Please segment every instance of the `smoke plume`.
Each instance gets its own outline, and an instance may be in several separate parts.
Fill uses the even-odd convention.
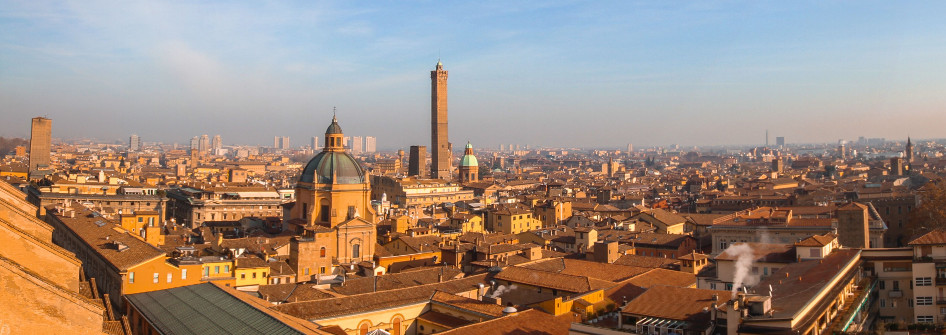
[[[732,297],[735,298],[738,290],[744,286],[755,285],[758,279],[758,278],[751,275],[752,266],[754,262],[754,254],[752,249],[748,244],[743,243],[731,245],[722,253],[736,258],[734,272],[732,290]]]
[[[517,288],[517,286],[515,285],[511,285],[507,287],[503,285],[498,285],[492,295],[489,297],[493,298],[497,298],[501,296],[503,294],[513,290]]]

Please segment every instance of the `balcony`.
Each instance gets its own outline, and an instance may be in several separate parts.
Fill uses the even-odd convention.
[[[936,304],[939,305],[946,305],[946,297],[942,296],[938,296],[937,298],[936,296]]]
[[[898,298],[903,297],[903,291],[899,290],[892,290],[888,292],[888,296],[891,298]]]
[[[946,285],[946,278],[937,277],[935,280],[937,286],[941,286]]]

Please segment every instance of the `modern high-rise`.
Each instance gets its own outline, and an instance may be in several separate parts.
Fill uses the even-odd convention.
[[[358,154],[363,153],[364,146],[363,145],[363,138],[360,136],[353,136],[352,139],[351,152],[354,154]]]
[[[289,137],[275,136],[274,139],[274,148],[277,149],[289,149],[290,146],[289,141]]]
[[[198,150],[199,148],[199,137],[195,136],[190,141],[190,149],[193,150]]]
[[[137,151],[141,149],[141,145],[139,136],[135,134],[134,134],[130,136],[129,141],[129,151]]]
[[[784,146],[785,144],[785,137],[783,137],[779,136],[781,137],[776,137],[776,145],[779,146]]]
[[[376,137],[371,136],[367,136],[366,138],[365,136],[365,152],[369,153],[373,153],[377,151],[376,141]]]
[[[210,140],[208,134],[204,134],[200,136],[198,149],[201,153],[205,153],[209,151],[210,151]]]
[[[32,119],[30,144],[29,163],[29,173],[32,174],[35,170],[49,168],[51,161],[50,157],[51,149],[51,119],[40,117],[36,117]]]
[[[449,142],[448,133],[448,111],[447,88],[448,71],[443,70],[442,62],[438,61],[435,71],[431,71],[431,132],[432,140],[431,151],[432,155],[431,168],[431,177],[447,180],[452,180],[452,170],[451,166],[452,158],[451,146]]]
[[[211,149],[216,152],[217,150],[222,149],[222,143],[221,136],[218,134],[213,137],[211,141]]]
[[[634,151],[633,146],[633,144],[629,143],[627,145],[627,153],[629,154],[633,152]]]
[[[427,178],[426,161],[426,155],[427,153],[426,146],[411,146],[409,154],[408,173],[409,176],[416,176],[422,178]]]

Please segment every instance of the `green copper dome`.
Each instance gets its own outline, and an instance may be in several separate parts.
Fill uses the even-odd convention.
[[[310,160],[304,169],[299,181],[302,182],[322,184],[361,184],[365,182],[364,171],[356,160],[351,155],[346,152],[323,151]]]
[[[460,166],[469,167],[475,167],[479,166],[477,159],[472,153],[472,146],[469,142],[466,146],[466,153],[462,158]]]

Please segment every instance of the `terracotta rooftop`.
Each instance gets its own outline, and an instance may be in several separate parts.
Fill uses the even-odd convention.
[[[650,270],[649,268],[612,264],[581,260],[561,258],[554,259],[542,260],[528,264],[519,265],[520,267],[563,274],[579,276],[585,276],[607,281],[616,282],[642,274]]]
[[[730,297],[730,292],[726,291],[709,290],[693,288],[687,288],[668,286],[653,286],[627,304],[622,310],[622,314],[659,318],[689,322],[692,329],[705,329],[712,318],[708,309],[713,307],[714,302],[717,306],[723,306]]]
[[[584,276],[572,275],[529,269],[516,266],[511,266],[504,269],[493,277],[495,278],[515,283],[525,284],[538,287],[561,290],[566,292],[581,293],[613,286],[612,282],[602,280]]]
[[[693,287],[696,283],[696,278],[695,274],[658,268],[656,269],[652,269],[642,274],[636,276],[628,280],[627,282],[643,288],[648,288],[659,285],[681,287]]]
[[[946,244],[946,230],[933,230],[916,238],[908,243],[908,245],[925,245]]]
[[[485,274],[460,279],[438,283],[393,290],[360,294],[350,296],[284,304],[272,307],[276,310],[297,317],[309,320],[321,319],[341,316],[406,305],[421,303],[430,300],[436,291],[443,291],[449,293],[456,293],[465,292],[477,289],[477,285],[485,282]]]
[[[503,306],[491,303],[476,300],[444,292],[438,291],[437,290],[431,299],[432,302],[438,303],[471,312],[482,314],[487,316],[498,317],[502,316]]]
[[[52,215],[87,244],[93,250],[105,260],[120,270],[125,270],[153,259],[165,256],[165,251],[149,244],[133,236],[118,225],[107,219],[98,215],[79,204],[73,204],[71,209],[76,211],[74,217],[61,214],[54,214],[54,210],[50,210],[48,215]]]
[[[495,319],[452,329],[439,334],[568,334],[572,322],[580,322],[580,318],[576,317],[571,313],[566,313],[559,316],[555,316],[533,309]]]
[[[436,266],[434,267],[428,267],[397,273],[391,273],[381,276],[361,277],[346,280],[343,286],[335,286],[331,290],[338,294],[347,295],[352,295],[375,292],[375,286],[377,291],[383,291],[399,289],[435,283],[439,283],[441,272],[443,275],[443,280],[447,281],[460,278],[462,274],[460,270],[452,267],[446,267]]]
[[[833,233],[829,233],[822,235],[814,235],[795,243],[794,246],[813,247],[821,247],[825,246],[829,244],[833,241],[837,239],[837,235]]]
[[[858,258],[861,250],[855,249],[841,249],[833,252],[823,259],[809,260],[786,265],[755,286],[759,290],[758,294],[768,294],[762,288],[766,291],[770,284],[773,288],[772,308],[775,318],[792,318],[815,298],[827,285],[832,278],[839,275],[845,275],[841,271],[848,264]]]

